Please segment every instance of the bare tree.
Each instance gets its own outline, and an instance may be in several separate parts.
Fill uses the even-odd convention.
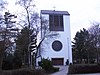
[[[7,2],[2,0],[1,2],[0,0],[0,69],[2,69],[2,67],[4,52],[7,51],[5,52],[10,52],[12,49],[13,44],[11,40],[12,36],[13,35],[15,34],[11,33],[11,28],[15,26],[14,25],[15,21],[12,21],[12,17],[16,18],[15,17],[15,16],[8,12],[5,12],[6,9],[7,11],[6,7],[8,3]]]
[[[2,39],[3,36],[0,36],[0,71],[2,68],[3,57],[4,49],[4,41]],[[2,29],[2,27],[3,23],[2,25],[3,21],[2,22],[3,19],[3,14],[2,13],[5,8],[5,6],[6,2],[2,1],[0,3],[0,33]]]
[[[18,4],[22,7],[24,12],[21,14],[20,20],[19,24],[23,27],[27,26],[29,29],[30,30],[34,32],[30,33],[29,31],[29,46],[31,45],[33,41],[31,41],[32,37],[31,39],[32,36],[36,36],[37,39],[38,37],[39,32],[41,32],[40,19],[42,18],[40,18],[38,13],[34,11],[36,10],[34,10],[35,8],[34,0],[20,0],[15,3]],[[47,29],[49,29],[48,24],[48,20],[44,19],[42,19],[41,24],[42,22],[44,33],[44,38],[43,36],[39,43],[36,47],[35,58],[34,57],[35,61],[34,63],[36,63],[36,58],[40,57],[41,55],[41,51],[40,47],[42,43],[46,37],[50,37],[51,38],[57,35],[58,34],[51,34],[51,32]],[[30,55],[30,51],[29,54],[29,66],[31,64]],[[24,21],[23,19],[24,17]],[[29,47],[27,48],[29,49]],[[34,41],[34,38],[33,39]]]
[[[34,11],[35,3],[34,5],[34,0],[20,0],[15,2],[17,3],[15,4],[19,4],[23,10],[20,18],[18,19],[20,19],[19,23],[24,29],[24,27],[28,27],[29,31],[28,34],[29,32],[29,37],[28,35],[29,41],[29,45],[27,49],[29,53],[28,57],[29,57],[28,61],[30,62],[28,63],[30,67],[31,65],[32,67],[32,65],[31,61],[32,63],[31,56],[31,52],[29,48],[29,47],[32,42],[31,38],[32,40],[32,36],[34,36],[35,34],[36,38],[39,31],[38,28],[39,30],[38,25],[38,23],[39,19],[38,21],[39,17],[38,13]],[[23,18],[24,18],[24,19],[23,20]],[[30,32],[31,31],[33,32]]]
[[[99,62],[100,58],[99,60],[100,54],[99,56],[100,52],[100,23],[94,23],[93,26],[92,25],[89,29],[89,34],[90,32],[92,39],[94,49],[95,48],[97,52],[96,51],[97,55],[97,62]]]

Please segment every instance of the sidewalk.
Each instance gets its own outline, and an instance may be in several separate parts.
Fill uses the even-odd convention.
[[[91,74],[68,74],[71,75],[100,75],[100,73],[93,73]]]
[[[52,74],[50,75],[67,75],[68,71],[68,66],[55,66],[60,68],[61,69],[57,72]]]

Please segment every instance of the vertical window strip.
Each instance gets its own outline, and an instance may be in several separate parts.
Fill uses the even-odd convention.
[[[63,20],[63,15],[59,15],[55,14],[57,15],[53,14],[50,14],[49,16],[49,20],[50,24],[49,22],[50,26],[50,30],[53,31],[64,31]]]

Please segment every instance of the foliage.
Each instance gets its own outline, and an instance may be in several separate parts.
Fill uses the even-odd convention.
[[[50,73],[54,72],[59,71],[59,68],[57,68],[53,67],[52,62],[50,60],[46,59],[42,59],[41,63],[41,67],[47,72]]]
[[[2,66],[3,71],[4,70],[8,70],[17,69],[22,67],[22,64],[20,56],[17,56],[13,54],[9,53],[7,53],[5,52],[4,58]]]
[[[29,32],[30,33],[32,34],[33,30],[31,30],[27,27],[26,27],[22,29],[16,40],[16,50],[14,56],[19,58],[22,60],[19,62],[22,62],[23,66],[27,66],[25,65],[29,66],[29,62],[30,58],[29,60],[29,55],[31,52],[32,50],[33,52],[35,48],[36,50],[37,45],[36,47],[37,40],[35,35],[33,35],[29,36]],[[35,64],[34,62],[33,64]],[[31,59],[31,61],[32,61],[32,60]]]
[[[73,52],[74,54],[73,54],[73,57],[75,57],[76,59],[81,59],[84,58],[84,56],[86,57],[86,53],[85,52],[86,52],[86,50],[84,50],[84,41],[85,41],[85,37],[84,37],[85,31],[80,30],[80,32],[77,32],[75,38],[74,38],[75,42],[73,42],[74,45],[73,45]],[[84,55],[85,54],[85,55]],[[75,55],[75,56],[74,56]]]
[[[7,53],[12,52],[13,47],[14,43],[10,40],[15,36],[12,36],[12,31],[9,29],[11,29],[16,25],[14,25],[15,23],[16,22],[11,20],[16,17],[15,16],[15,15],[10,14],[12,13],[6,12],[5,13],[3,16],[5,17],[1,17],[0,20],[0,39],[1,41],[0,42],[2,42],[0,45],[2,48],[0,50],[0,69],[2,66],[3,58],[5,51]],[[13,32],[13,34],[14,34],[14,33]],[[2,47],[2,45],[3,45],[3,46]]]
[[[30,57],[30,52],[28,52],[28,47],[33,41],[31,40],[34,40],[34,36],[35,34],[36,39],[39,31],[38,23],[39,19],[39,14],[33,10],[35,10],[35,7],[34,0],[17,0],[16,3],[16,4],[20,5],[23,10],[21,14],[17,15],[19,16],[19,23],[17,23],[23,27],[23,29],[27,27],[27,28],[29,32],[22,35],[25,37],[21,38],[21,39],[25,40],[23,41],[23,46],[19,47],[23,49],[20,49],[20,52],[22,50],[21,54],[22,53],[23,53],[22,56],[25,56],[21,58],[25,60],[22,61],[25,62],[26,60],[27,64],[29,59],[30,61],[29,62],[33,61],[27,57]],[[36,57],[38,53],[38,49],[36,48],[37,49],[36,52],[37,50],[35,57]],[[22,43],[20,43],[21,41],[22,40],[18,41],[21,45]],[[25,35],[27,36],[24,36]],[[36,61],[36,58],[35,59]]]
[[[25,27],[25,28],[21,30],[20,34],[18,35],[16,41],[15,39],[16,43],[16,50],[14,54],[16,57],[20,58],[22,63],[27,64],[28,64],[28,52],[29,38],[29,31],[28,27]]]
[[[93,36],[94,47],[97,47],[97,44],[99,48],[100,46],[99,47],[100,43],[100,25],[98,24],[91,26],[88,31],[90,31],[88,32],[92,35],[90,36]]]
[[[0,71],[0,75],[47,75],[44,70],[39,69],[35,70],[32,70],[28,68],[20,68],[22,69],[10,70],[6,70]]]
[[[13,64],[12,69],[18,69],[22,67],[22,60],[20,56],[21,55],[15,54],[13,57],[12,64],[12,66]]]
[[[23,28],[27,27],[29,30],[33,30],[32,33],[29,33],[28,37],[31,37],[31,35],[36,35],[36,39],[38,37],[38,33],[40,32],[41,25],[40,27],[40,18],[38,13],[34,11],[35,9],[35,7],[34,0],[17,0],[16,3],[17,4],[21,6],[23,10],[22,12],[23,13],[19,15],[22,15],[18,18],[20,18],[19,21],[20,19],[19,23]],[[50,37],[52,37],[52,35],[48,35],[48,33],[44,33],[46,34],[41,40],[40,42],[39,40],[39,45],[38,43],[36,50],[37,48],[35,55],[35,61],[36,59],[37,58],[41,56],[41,52],[42,48],[40,51],[40,47],[42,43],[47,36]],[[45,28],[42,30],[47,31],[48,31],[48,23],[47,25],[48,21],[47,20],[43,20],[41,23],[43,24],[43,28]],[[29,49],[27,48],[29,47],[25,46],[23,47],[26,47],[25,49],[22,47],[24,46],[20,46],[25,50],[26,49]],[[28,44],[30,44],[32,41],[30,41],[30,39]],[[53,36],[56,36],[56,34],[53,34]],[[26,40],[23,41],[26,42]],[[34,41],[34,36],[33,39]]]
[[[73,46],[72,45],[73,49],[73,59],[77,60],[78,63],[81,63],[82,61],[82,59],[87,59],[88,64],[89,63],[89,59],[92,59],[96,57],[95,50],[93,46],[91,45],[93,45],[92,40],[92,38],[87,30],[83,28],[84,29],[79,31],[81,32],[77,32],[76,35],[74,39]]]
[[[69,65],[68,72],[68,74],[80,74],[93,73],[100,73],[100,66],[99,66],[95,64],[72,64],[74,65]]]
[[[4,52],[4,41],[0,41],[0,69],[2,69],[3,56]]]
[[[47,59],[42,59],[41,63],[41,67],[49,72],[52,68],[53,66],[51,61]]]
[[[100,55],[100,24],[98,23],[94,24],[92,24],[94,25],[90,27],[88,31],[89,31],[89,33],[92,37],[92,45],[93,43],[92,47],[96,50],[96,56],[97,54],[96,58],[97,56],[97,63],[99,60],[98,56],[99,58]]]
[[[13,18],[17,18],[18,24],[16,25],[20,25],[22,28],[21,32],[18,35],[15,41],[16,43],[16,49],[14,53],[14,56],[12,56],[13,58],[13,64],[17,65],[14,67],[18,67],[19,65],[19,67],[24,64],[25,65],[29,64],[28,63],[28,59],[29,61],[28,56],[29,56],[28,47],[29,45],[34,39],[33,35],[36,35],[36,39],[37,37],[40,29],[39,25],[38,27],[40,21],[39,16],[39,14],[38,13],[34,11],[35,3],[34,5],[34,0],[16,0],[16,4],[19,4],[20,5],[22,9],[22,13],[20,15],[19,12],[17,16],[10,14],[12,13],[6,12],[5,11],[5,15],[1,16],[0,17],[1,17],[0,20],[0,27],[4,27],[2,28],[0,28],[1,30],[3,29],[5,30],[2,32],[5,32],[6,30],[5,29],[9,29],[14,27],[14,25],[16,29],[15,21],[12,21]],[[35,56],[38,57],[40,56],[40,53],[38,52],[42,52],[38,49],[40,49],[40,46],[43,41],[45,38],[45,37],[42,39],[41,40],[37,47],[37,51]],[[5,41],[8,42],[6,43],[10,42],[10,45],[9,46],[11,46],[6,49],[7,52],[11,52],[12,51],[8,51],[12,49],[12,45],[15,43],[12,43],[11,38],[12,40],[12,36],[9,37],[11,37],[10,40]],[[10,59],[8,56],[6,60],[6,58],[5,57],[4,64],[8,62],[9,62],[9,66],[12,62],[11,63],[8,59]],[[48,21],[43,22],[45,25],[44,27],[48,25],[45,24],[47,24]],[[51,37],[53,36],[49,35],[47,36]],[[10,34],[10,30],[8,30],[7,31],[9,31]],[[47,27],[46,30],[48,30],[47,28],[49,27]],[[52,35],[56,36],[55,34]],[[2,7],[4,7],[3,5]],[[8,46],[8,44],[6,45]],[[2,52],[1,54],[3,54]],[[6,39],[6,36],[5,37]]]
[[[3,62],[2,69],[5,70],[13,69],[13,55],[11,54],[5,53],[4,59]]]

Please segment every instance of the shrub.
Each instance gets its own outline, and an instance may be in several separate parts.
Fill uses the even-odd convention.
[[[95,64],[83,64],[85,65],[81,64],[72,64],[74,65],[70,65],[68,70],[68,74],[79,74],[92,73],[100,73],[100,66],[99,66]]]
[[[60,68],[56,67],[51,68],[53,69],[53,72],[56,72],[60,70],[58,69]]]
[[[59,71],[59,68],[57,68],[53,67],[53,65],[51,61],[47,59],[42,59],[41,64],[41,66],[46,72],[51,73]]]
[[[41,67],[45,70],[49,72],[50,72],[53,67],[52,62],[50,60],[46,59],[42,59],[41,63]]]
[[[14,56],[11,54],[5,54],[5,56],[3,60],[2,69],[3,70],[8,70],[17,69],[21,68],[22,64],[22,62],[20,61],[22,61],[20,57],[18,56]]]
[[[48,75],[44,73],[46,72],[43,70],[38,69],[38,70],[25,69],[18,69],[16,70],[10,70],[2,71],[1,70],[0,75]]]
[[[13,69],[13,64],[12,66],[13,63],[9,61],[5,60],[4,60],[2,65],[2,69],[5,70],[9,70]]]

